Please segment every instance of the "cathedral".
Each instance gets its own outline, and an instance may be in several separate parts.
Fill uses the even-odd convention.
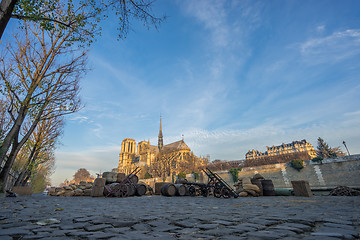
[[[122,141],[121,148],[121,152],[119,156],[119,163],[117,171],[127,174],[131,173],[136,167],[141,167],[140,178],[149,177],[164,177],[177,175],[182,172],[187,173],[198,172],[199,170],[207,165],[207,158],[196,157],[184,141],[183,139],[166,145],[163,144],[163,138],[161,122],[161,117],[160,119],[160,126],[158,138],[158,146],[150,145],[150,141],[141,141],[136,146],[136,141],[134,139],[126,138]]]

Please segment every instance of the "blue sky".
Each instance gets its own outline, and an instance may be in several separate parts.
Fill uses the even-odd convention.
[[[217,1],[177,1],[159,0],[154,3],[153,11],[159,15],[166,14],[168,18],[157,31],[153,29],[148,30],[137,24],[124,41],[116,41],[116,21],[110,20],[103,24],[104,32],[89,53],[89,64],[92,69],[82,81],[81,96],[86,108],[68,117],[61,145],[56,152],[56,171],[52,177],[53,184],[58,184],[66,178],[70,180],[78,168],[86,168],[93,174],[100,171],[107,171],[117,167],[121,141],[125,138],[134,138],[137,142],[150,139],[152,145],[156,145],[159,126],[159,116],[162,115],[164,144],[182,139],[183,134],[186,142],[196,155],[210,155],[211,159],[233,160],[244,159],[246,152],[251,149],[265,151],[267,146],[278,145],[296,140],[306,139],[316,147],[316,139],[320,136],[333,147],[342,145],[344,139],[351,153],[360,153],[360,2],[347,0],[341,1],[257,1],[253,0]]]

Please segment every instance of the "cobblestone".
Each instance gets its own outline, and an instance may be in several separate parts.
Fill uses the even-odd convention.
[[[226,199],[195,197],[175,197],[147,196],[136,198],[107,198],[30,196],[13,198],[0,198],[0,239],[73,239],[240,239],[329,239],[359,239],[360,197],[347,197],[315,196],[311,198],[291,197],[270,197]],[[50,223],[40,227],[36,222],[55,218],[59,223]]]

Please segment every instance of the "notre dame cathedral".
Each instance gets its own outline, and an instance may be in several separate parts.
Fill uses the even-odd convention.
[[[163,146],[163,138],[161,122],[161,117],[160,119],[160,126],[158,138],[158,146],[150,145],[150,141],[142,141],[137,144],[137,147],[134,139],[126,138],[122,141],[121,148],[121,152],[119,156],[119,163],[117,171],[127,174],[131,173],[136,167],[141,167],[140,178],[149,177],[164,177],[177,175],[182,172],[187,173],[197,172],[208,164],[208,159],[195,156],[191,150],[184,141],[183,139]]]

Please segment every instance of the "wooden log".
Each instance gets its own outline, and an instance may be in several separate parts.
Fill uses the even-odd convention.
[[[136,193],[136,187],[132,184],[124,184],[127,186],[128,190],[128,196],[134,196]]]
[[[168,184],[164,184],[161,188],[161,194],[164,196],[169,196],[167,197],[175,196],[176,192],[176,188],[174,184],[170,183],[166,183]]]
[[[142,196],[146,194],[147,190],[147,186],[144,184],[137,184],[136,187],[136,195],[138,196]]]
[[[186,194],[186,189],[185,185],[181,184],[174,184],[174,185],[176,188],[176,195],[179,196],[185,196]]]
[[[133,184],[137,184],[139,180],[138,176],[133,174],[130,174],[126,176],[130,178],[129,179]]]

